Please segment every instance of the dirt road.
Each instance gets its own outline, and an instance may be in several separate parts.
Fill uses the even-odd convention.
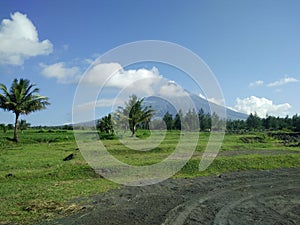
[[[51,224],[87,224],[91,225],[96,224],[132,225],[137,224],[187,224],[199,224],[230,225],[235,224],[242,225],[246,224],[257,225],[271,224],[281,225],[300,224],[300,167],[291,169],[282,169],[266,171],[250,171],[231,173],[219,176],[207,177],[200,177],[192,179],[170,179],[166,181],[155,185],[142,187],[126,187],[103,194],[91,197],[91,201],[84,212],[80,214],[52,221]]]

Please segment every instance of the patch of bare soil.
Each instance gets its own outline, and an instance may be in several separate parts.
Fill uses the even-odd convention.
[[[78,224],[82,225],[87,224],[91,225],[95,224],[112,224],[116,225],[152,224],[200,224],[229,225],[236,224],[240,225],[247,224],[257,225],[262,224],[286,225],[295,224],[300,224],[300,167],[298,168],[273,170],[265,171],[250,171],[230,173],[218,176],[202,177],[191,179],[170,179],[158,184],[150,186],[138,187],[122,187],[121,189],[91,197],[91,201],[88,206],[86,211],[79,214],[59,219],[55,221],[51,221],[51,224]]]

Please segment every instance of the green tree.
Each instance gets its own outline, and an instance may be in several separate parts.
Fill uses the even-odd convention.
[[[7,130],[13,130],[14,128],[13,124],[7,124]]]
[[[22,133],[23,131],[24,130],[25,130],[30,127],[30,123],[27,123],[26,120],[21,120],[19,123],[19,128],[21,131]]]
[[[108,114],[108,116],[105,116],[100,119],[97,124],[97,127],[100,131],[101,132],[108,134],[114,134],[113,124],[111,114]]]
[[[177,130],[181,130],[182,126],[181,125],[181,121],[183,118],[183,114],[181,108],[175,116],[174,121],[174,128]]]
[[[211,129],[211,115],[209,113],[205,114],[203,109],[201,108],[198,113],[198,115],[200,126],[200,130],[203,131],[207,131]]]
[[[139,124],[144,123],[149,124],[150,121],[153,116],[155,111],[148,106],[143,107],[143,103],[144,99],[140,99],[135,95],[133,95],[129,97],[129,101],[125,103],[125,108],[119,107],[118,114],[123,114],[119,116],[122,118],[126,117],[129,124],[129,128],[132,133],[132,136],[134,136],[136,132],[137,128]],[[144,124],[145,128],[150,126]]]
[[[4,124],[0,124],[0,130],[1,128],[3,132],[6,133],[7,130],[7,126]]]
[[[226,125],[226,120],[219,117],[217,113],[213,112],[212,116],[211,117],[211,130],[216,131],[221,131],[225,129]]]
[[[167,130],[172,130],[174,126],[174,123],[172,114],[171,114],[168,112],[164,115],[163,120],[165,123]]]
[[[292,117],[293,130],[299,132],[300,132],[300,116],[298,116],[297,114]]]
[[[266,130],[278,130],[280,125],[280,121],[282,121],[283,123],[284,120],[278,117],[279,118],[277,118],[273,116],[268,116],[267,114],[267,117],[263,119],[262,120],[262,124]]]
[[[48,97],[42,96],[38,94],[39,90],[35,84],[31,84],[29,80],[25,79],[20,79],[18,82],[18,79],[14,79],[13,83],[12,83],[9,91],[4,84],[0,84],[0,91],[3,93],[0,93],[0,108],[4,109],[4,110],[13,112],[15,114],[15,118],[14,135],[13,140],[18,143],[18,132],[17,134],[18,126],[18,120],[20,115],[24,114],[26,115],[32,112],[44,109],[50,104],[48,101]]]
[[[255,112],[255,114],[253,114],[251,113],[247,119],[246,122],[247,126],[249,130],[257,130],[262,128],[262,121]]]
[[[193,108],[194,109],[189,109],[185,116],[184,117],[184,127],[186,130],[193,131],[199,131],[199,116],[197,114],[195,109]]]
[[[226,129],[229,131],[237,132],[238,131],[242,131],[246,129],[246,122],[243,120],[228,120],[227,122]]]

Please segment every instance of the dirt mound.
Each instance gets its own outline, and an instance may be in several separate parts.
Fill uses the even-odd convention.
[[[237,224],[241,225],[246,224],[283,224],[287,225],[292,224],[300,224],[300,168],[295,168],[291,169],[282,169],[266,171],[250,171],[230,173],[224,175],[209,177],[200,177],[192,179],[170,179],[164,182],[150,186],[140,187],[126,187],[103,194],[92,197],[92,201],[86,211],[80,214],[52,221],[51,224],[115,224],[129,225],[140,224],[205,224],[226,225]]]

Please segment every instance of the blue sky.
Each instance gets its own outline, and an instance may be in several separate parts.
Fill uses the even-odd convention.
[[[29,0],[25,1],[9,0],[1,0],[0,5],[0,82],[9,86],[14,78],[27,78],[40,87],[41,94],[49,97],[51,104],[47,110],[34,113],[23,118],[34,125],[57,125],[71,122],[73,99],[78,80],[93,60],[113,48],[126,43],[143,40],[159,40],[173,42],[189,49],[201,57],[214,73],[222,89],[227,106],[243,112],[256,112],[260,115],[270,114],[282,116],[300,113],[300,102],[298,98],[300,91],[300,2],[296,0],[282,1],[275,0],[253,1],[142,1],[87,1]],[[178,71],[162,66],[154,65],[158,70],[159,76],[170,82],[175,81],[178,86],[193,92],[199,92],[185,79],[181,78]],[[133,73],[131,79],[144,75],[156,79],[151,65],[141,65],[131,68],[122,68],[121,77]],[[11,113],[0,111],[0,123],[12,123],[13,117]]]

